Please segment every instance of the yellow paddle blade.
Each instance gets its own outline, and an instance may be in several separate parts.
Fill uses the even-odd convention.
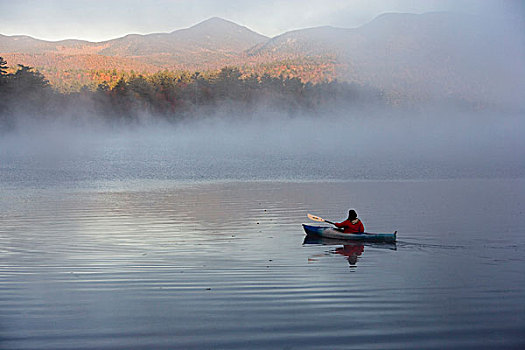
[[[310,219],[314,221],[322,222],[326,222],[325,221],[323,218],[316,216],[313,215],[308,213],[307,216]]]

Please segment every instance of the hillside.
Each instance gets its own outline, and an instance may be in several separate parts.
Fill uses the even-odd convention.
[[[189,28],[167,33],[143,35],[132,34],[124,37],[98,43],[76,40],[49,42],[24,36],[0,36],[0,56],[5,57],[11,66],[19,63],[37,67],[47,76],[53,71],[52,83],[70,76],[59,73],[74,69],[87,71],[115,69],[121,71],[134,71],[146,74],[165,69],[204,70],[215,70],[228,65],[240,66],[247,73],[283,75],[314,82],[337,79],[382,89],[393,103],[407,99],[416,101],[438,99],[460,100],[471,104],[512,103],[522,100],[521,91],[525,91],[525,40],[507,34],[519,32],[515,25],[523,27],[523,23],[508,23],[503,21],[451,13],[430,13],[421,15],[407,14],[385,14],[363,26],[353,29],[326,27],[310,28],[288,32],[273,38],[268,38],[240,25],[218,18],[212,18]]]
[[[192,27],[168,33],[144,35],[130,35],[103,43],[106,47],[99,52],[101,55],[133,58],[149,64],[153,64],[162,67],[183,67],[191,66],[197,69],[199,65],[218,67],[225,64],[236,63],[244,51],[269,39],[246,28],[219,18],[211,18]]]
[[[127,69],[130,62],[137,62],[137,67],[144,66],[149,71],[152,65],[158,69],[172,68],[218,68],[230,64],[237,64],[244,51],[269,39],[235,23],[218,18],[211,18],[192,27],[168,33],[160,33],[145,35],[131,34],[124,37],[97,43],[79,40],[67,40],[52,42],[35,39],[27,36],[10,36],[0,35],[0,54],[4,57],[14,57],[15,53],[24,60],[20,63],[43,68],[49,68],[49,57],[56,56],[55,60],[61,69],[75,68],[92,69],[108,69],[107,62],[114,62],[112,68]],[[115,60],[107,59],[93,59],[92,55],[112,57],[123,60],[123,68],[115,64]],[[73,66],[65,67],[63,61],[69,61],[72,56],[77,56]]]
[[[0,34],[0,52],[5,53],[18,53],[31,54],[54,53],[76,52],[85,54],[90,53],[97,53],[100,49],[101,44],[78,40],[48,41],[41,40],[26,36],[7,36]]]
[[[512,31],[500,22],[470,16],[447,13],[433,13],[424,15],[402,14],[386,14],[359,28],[349,29],[323,27],[287,32],[249,50],[249,56],[264,56],[268,60],[298,57],[325,57],[336,61],[338,69],[337,78],[353,82],[369,84],[384,90],[394,98],[409,95],[416,99],[442,98],[461,99],[473,102],[498,102],[509,103],[520,100],[520,91],[525,90],[525,43],[505,34]]]

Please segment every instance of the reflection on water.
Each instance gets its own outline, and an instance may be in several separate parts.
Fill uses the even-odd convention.
[[[348,262],[351,266],[355,266],[357,262],[359,256],[361,256],[364,251],[364,245],[362,244],[348,244],[341,247],[334,249],[334,253],[342,255],[346,257],[347,257]]]
[[[363,254],[364,250],[364,245],[360,243],[349,243],[351,244],[346,244],[340,247],[330,250],[328,254],[337,254],[345,256],[347,261],[351,267],[355,267],[357,263],[359,257]],[[318,254],[309,258],[308,261],[311,262],[316,261],[318,258],[323,256],[322,254]]]
[[[366,246],[376,249],[382,249],[397,250],[396,242],[392,243],[381,242],[383,243],[356,242],[317,236],[312,235],[308,235],[304,237],[303,245],[339,246],[334,249],[330,249],[327,253],[314,255],[307,260],[311,262],[317,261],[321,257],[333,254],[337,254],[345,257],[351,267],[356,267],[358,261],[363,254]]]
[[[3,187],[0,204],[0,349],[172,349],[176,348],[253,349],[299,348],[303,349],[402,348],[406,349],[521,348],[525,343],[524,208],[524,180],[475,180],[376,182],[213,182],[201,183],[153,182],[148,189],[128,183],[121,187],[98,187],[35,189]],[[358,208],[370,231],[399,231],[397,244],[348,243],[306,240],[301,225],[311,209],[323,217],[340,217],[350,206]],[[486,220],[488,211],[496,220]]]

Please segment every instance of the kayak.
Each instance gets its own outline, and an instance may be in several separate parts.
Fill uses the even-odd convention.
[[[393,233],[366,233],[368,232],[360,233],[344,233],[334,228],[329,227],[313,226],[303,224],[303,227],[307,235],[311,235],[329,238],[338,239],[349,241],[358,241],[381,242],[396,242],[397,230]]]

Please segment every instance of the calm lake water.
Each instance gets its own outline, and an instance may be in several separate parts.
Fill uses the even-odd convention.
[[[69,158],[4,152],[0,166],[0,349],[436,349],[520,349],[525,347],[525,180],[522,176],[499,177],[487,171],[484,178],[467,178],[481,168],[466,162],[464,168],[442,163],[428,169],[422,161],[413,166],[386,161],[357,168],[305,157],[298,159],[277,153],[250,161],[250,155],[207,159],[204,151],[197,159],[159,156],[162,152],[134,152],[133,160],[119,155],[119,148],[109,147],[87,155],[79,151]],[[355,208],[370,232],[398,232],[398,244],[331,244],[306,241],[302,226],[308,212],[333,220],[343,220],[349,208]],[[519,162],[507,169],[522,169]]]

